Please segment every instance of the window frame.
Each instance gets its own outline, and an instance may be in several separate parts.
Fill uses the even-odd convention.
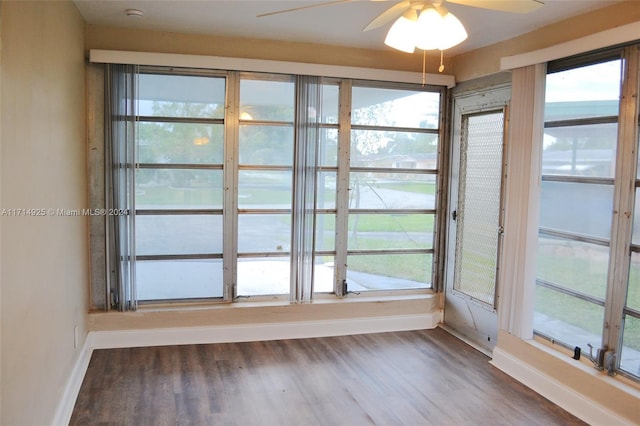
[[[342,242],[344,263],[348,265],[347,256],[352,255],[360,256],[418,254],[430,256],[431,260],[431,266],[430,281],[427,286],[415,289],[400,289],[368,290],[364,292],[353,292],[348,290],[348,279],[345,271],[342,294],[363,294],[372,295],[420,292],[425,290],[434,291],[442,286],[435,281],[439,277],[437,257],[439,255],[441,235],[439,231],[445,212],[440,210],[443,185],[444,181],[444,154],[443,144],[446,144],[444,132],[444,119],[446,103],[446,89],[427,85],[418,87],[405,83],[387,83],[365,80],[352,80],[350,86],[352,95],[355,87],[378,89],[407,90],[439,94],[438,125],[434,128],[420,128],[383,125],[353,124],[349,119],[349,127],[344,129],[349,141],[342,146],[348,163],[344,177],[349,183],[347,190],[343,192],[342,205],[346,212],[343,218],[344,222],[341,229]],[[351,166],[350,162],[351,152],[351,136],[353,130],[404,132],[437,135],[436,156],[436,167],[431,169],[394,168],[378,167]],[[413,174],[435,177],[434,204],[433,209],[382,209],[350,208],[349,203],[349,191],[353,190],[350,179],[351,173],[372,173],[370,172]],[[433,224],[431,248],[425,249],[349,249],[348,241],[349,229],[349,219],[352,214],[392,214],[431,215],[433,219]],[[351,99],[348,104],[348,116],[352,116]]]
[[[137,300],[140,305],[155,305],[169,303],[196,303],[206,301],[223,301],[227,300],[224,275],[226,269],[224,265],[225,261],[224,238],[222,253],[217,253],[142,255],[135,253],[134,262],[144,261],[193,260],[222,259],[223,265],[222,297],[181,298]],[[193,69],[182,69],[178,70],[171,68],[151,66],[139,66],[138,75],[185,76],[213,78],[221,78],[225,80],[225,105],[227,102],[229,73],[220,71]],[[136,172],[140,170],[220,170],[223,174],[223,189],[225,185],[224,166],[224,152],[222,164],[176,163],[144,163],[139,161],[139,149],[138,140],[136,140],[135,165]],[[226,151],[226,146],[228,123],[226,111],[222,118],[171,117],[151,116],[144,116],[137,113],[136,123],[176,123],[222,125],[224,130],[223,143],[223,152]],[[135,212],[133,217],[140,216],[187,215],[194,216],[207,214],[222,217],[223,229],[224,234],[225,220],[224,216],[226,203],[223,194],[222,209],[141,209],[134,203]]]
[[[600,306],[604,307],[601,342],[595,342],[602,356],[593,353],[595,364],[612,374],[619,373],[634,380],[640,380],[640,375],[620,369],[620,354],[623,346],[624,318],[628,315],[640,320],[640,312],[627,306],[627,293],[630,286],[630,253],[640,253],[640,244],[632,244],[633,215],[635,204],[636,188],[640,188],[640,178],[637,174],[638,160],[638,126],[640,111],[640,104],[636,94],[640,85],[640,44],[605,49],[548,63],[547,74],[573,69],[617,59],[621,60],[621,81],[619,110],[616,116],[549,121],[545,121],[544,128],[610,123],[617,123],[614,177],[597,177],[541,174],[541,182],[580,183],[606,185],[613,188],[610,238],[602,238],[539,226],[539,236],[555,237],[607,247],[609,251],[605,294],[604,298],[595,297],[559,284],[536,278],[536,287],[548,288],[560,293]],[[572,345],[534,329],[534,335],[573,350]]]
[[[222,164],[157,164],[134,162],[135,170],[154,169],[169,169],[220,170],[223,176],[222,208],[208,209],[191,209],[167,212],[161,209],[139,209],[136,213],[140,215],[193,214],[214,214],[222,217],[223,229],[222,253],[185,255],[171,254],[156,255],[152,254],[136,255],[135,261],[168,260],[175,258],[213,258],[222,260],[223,268],[222,297],[156,299],[141,301],[141,306],[183,305],[229,303],[237,301],[238,261],[248,254],[238,252],[238,227],[239,215],[248,211],[256,213],[255,209],[239,208],[237,194],[240,170],[275,169],[271,166],[239,165],[239,137],[241,125],[246,124],[240,117],[240,83],[243,78],[273,81],[296,81],[294,75],[224,70],[211,70],[157,66],[140,66],[137,73],[176,76],[216,77],[225,79],[224,117],[208,119],[141,116],[139,122],[211,123],[224,126],[223,159]],[[350,119],[352,91],[354,84],[360,86],[437,93],[439,98],[437,127],[423,131],[437,135],[437,167],[419,173],[436,176],[436,184],[434,208],[425,212],[433,216],[433,241],[430,249],[418,250],[430,254],[431,267],[430,288],[370,291],[361,296],[388,296],[433,293],[441,287],[437,280],[440,254],[439,249],[442,245],[442,221],[447,212],[439,213],[444,193],[446,160],[445,115],[447,87],[443,86],[364,80],[354,80],[349,78],[321,77],[319,83],[338,86],[338,123],[320,123],[319,128],[336,130],[338,141],[337,166],[319,165],[314,169],[316,174],[329,172],[336,174],[336,197],[335,208],[318,208],[315,214],[333,214],[336,218],[336,235],[347,235],[349,210],[348,199],[350,181],[349,152],[351,141],[351,124]],[[346,239],[336,237],[334,248],[314,252],[314,256],[334,256],[335,266],[332,293],[315,293],[314,298],[341,298],[346,296],[347,246]],[[283,301],[288,295],[252,296],[242,301]],[[371,254],[407,253],[407,250],[383,250]],[[414,169],[393,169],[393,172],[405,171],[415,173]],[[261,120],[253,120],[249,125],[266,124]],[[257,253],[266,258],[273,257],[274,253]],[[382,126],[372,126],[385,130],[398,130]],[[106,310],[112,308],[111,304],[106,302]],[[291,257],[292,253],[286,252],[281,255]],[[354,292],[349,297],[358,297]],[[291,208],[284,213],[291,214]]]

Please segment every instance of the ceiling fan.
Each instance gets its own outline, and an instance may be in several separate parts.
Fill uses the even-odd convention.
[[[462,23],[445,8],[443,0],[403,0],[395,4],[373,19],[362,31],[368,31],[381,27],[390,22],[396,20],[388,32],[385,44],[396,49],[410,53],[417,47],[424,50],[438,49],[442,51],[458,44],[467,38],[467,34]],[[445,0],[451,3],[499,11],[517,13],[527,13],[542,7],[544,3],[540,0]],[[359,0],[335,0],[261,14],[256,17],[263,17],[318,7],[350,2]],[[374,1],[386,1],[384,0],[370,0]]]

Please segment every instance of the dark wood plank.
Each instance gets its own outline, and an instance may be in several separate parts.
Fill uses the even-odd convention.
[[[432,330],[278,341],[95,350],[73,412],[70,425],[398,425],[578,425],[584,423],[490,365],[488,358],[441,329]]]

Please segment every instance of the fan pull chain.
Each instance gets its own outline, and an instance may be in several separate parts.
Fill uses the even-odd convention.
[[[426,50],[423,50],[423,54],[422,73],[422,86],[424,87],[426,83]],[[440,60],[440,64],[438,70],[441,74],[445,69],[443,55],[444,52],[445,51],[441,50]]]
[[[426,50],[423,50],[423,56],[422,75],[422,85],[424,88],[426,81]]]

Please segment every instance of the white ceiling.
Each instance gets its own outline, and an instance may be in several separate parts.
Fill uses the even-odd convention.
[[[390,24],[378,29],[366,32],[361,31],[372,19],[398,1],[385,1],[357,0],[260,18],[255,15],[296,7],[322,3],[324,1],[265,0],[74,0],[85,21],[91,24],[138,28],[176,32],[281,40],[293,40],[347,46],[380,49],[391,49],[382,44]],[[505,13],[447,3],[448,9],[458,17],[466,27],[469,37],[466,41],[451,50],[454,55],[517,36],[558,21],[619,2],[610,0],[544,0],[545,6],[528,14]],[[144,12],[144,17],[126,17],[125,10],[130,8],[138,9]]]

